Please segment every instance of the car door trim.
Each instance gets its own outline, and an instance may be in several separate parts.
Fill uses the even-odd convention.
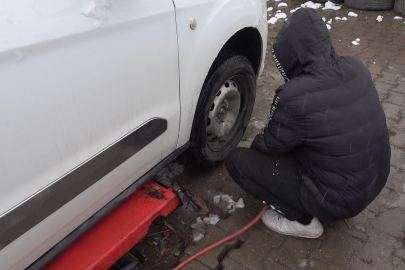
[[[71,200],[95,183],[128,159],[153,141],[166,131],[168,124],[166,119],[160,118],[154,118],[149,120],[109,146],[44,188],[21,203],[0,216],[0,250],[2,249]]]

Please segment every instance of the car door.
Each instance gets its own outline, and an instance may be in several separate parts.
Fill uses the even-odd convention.
[[[3,269],[14,268],[24,268],[69,233],[165,157],[175,150],[178,138],[180,116],[178,54],[174,7],[172,0],[106,0],[84,1],[80,0],[62,1],[6,0],[0,13],[0,192],[0,259]]]

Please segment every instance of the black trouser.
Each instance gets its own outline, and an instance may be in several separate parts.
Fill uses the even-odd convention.
[[[236,148],[230,152],[226,159],[226,166],[230,175],[239,186],[256,199],[263,201],[277,211],[290,220],[296,220],[307,213],[300,200],[300,188],[301,182],[298,173],[298,163],[294,155],[284,156],[270,156],[262,153],[257,150],[249,148]]]

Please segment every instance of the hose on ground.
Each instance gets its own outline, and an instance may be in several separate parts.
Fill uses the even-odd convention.
[[[178,270],[185,266],[187,264],[194,260],[196,258],[207,252],[224,243],[234,238],[242,233],[254,225],[261,217],[267,209],[269,207],[266,205],[264,205],[260,212],[254,219],[241,229],[234,233],[211,245],[192,256],[174,268],[173,270]]]

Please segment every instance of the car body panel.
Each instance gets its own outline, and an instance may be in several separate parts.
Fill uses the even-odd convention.
[[[7,1],[1,14],[5,19],[0,27],[0,35],[3,41],[0,45],[0,93],[0,136],[1,140],[0,165],[1,182],[0,199],[0,218],[39,191],[44,190],[80,164],[85,163],[118,140],[151,119],[158,117],[164,118],[168,122],[167,130],[155,140],[58,210],[1,250],[0,257],[3,269],[21,269],[26,267],[160,161],[175,150],[178,139],[180,115],[179,90],[178,53],[174,6],[171,0],[103,1],[86,2],[80,1]]]
[[[180,81],[181,117],[180,134],[178,147],[189,141],[195,111],[202,86],[205,79],[212,64],[223,46],[235,33],[244,28],[249,27],[257,28],[262,38],[262,58],[259,75],[263,70],[267,44],[267,7],[266,0],[256,1],[258,0],[174,0],[176,8],[176,19],[178,32],[179,48]],[[197,25],[196,30],[191,30],[189,23],[190,18],[195,18]]]

